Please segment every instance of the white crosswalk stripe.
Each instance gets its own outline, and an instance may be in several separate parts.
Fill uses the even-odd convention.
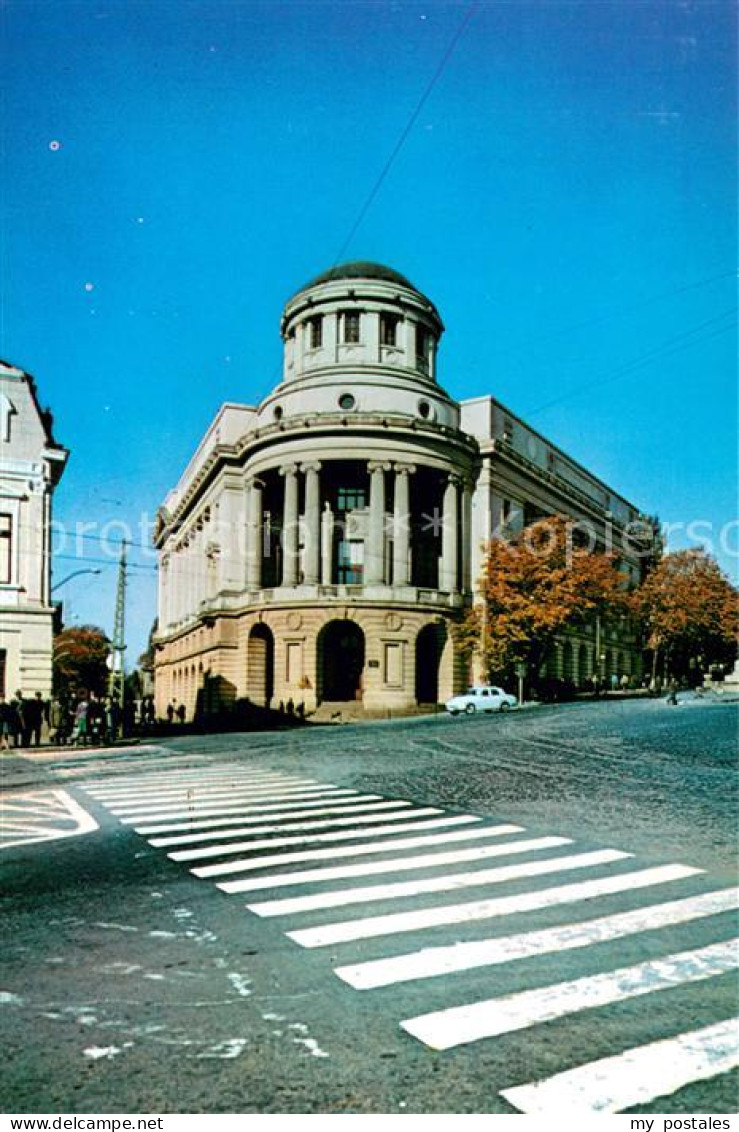
[[[445,1049],[522,1029],[572,1013],[722,974],[739,967],[738,939],[731,940],[605,973],[439,1011],[405,1020],[401,1024],[404,1029],[435,1049]]]
[[[498,938],[427,949],[389,958],[336,968],[336,974],[357,989],[368,989],[509,962],[555,952],[585,947],[634,934],[663,928],[739,908],[739,888],[730,888],[574,924]]]
[[[180,820],[163,824],[135,826],[136,831],[142,835],[166,833],[187,830],[209,828],[234,824],[254,822],[263,822],[269,818],[270,820],[308,818],[330,814],[352,814],[369,809],[386,811],[403,809],[407,811],[412,804],[401,801],[378,801],[368,804],[373,799],[379,799],[378,795],[365,795],[350,799],[338,799],[327,806],[323,800],[303,803],[275,804],[243,807],[238,807],[238,815],[223,814],[209,815],[208,820]],[[246,816],[253,813],[259,815],[254,817]]]
[[[671,882],[698,874],[701,870],[679,865],[656,867],[611,877],[487,900],[437,907],[406,913],[392,913],[387,915],[350,920],[286,933],[296,942],[307,948],[312,948],[453,924],[467,923],[580,901],[618,892],[631,891],[642,887]]]
[[[640,1104],[646,1104],[694,1082],[710,1079],[739,1066],[739,1022],[733,1018],[711,1026],[628,1050],[619,1055],[597,1060],[542,1081],[503,1090],[501,1094],[510,1104],[525,1113],[567,1112],[575,1116],[579,1113],[616,1113]]]
[[[423,894],[504,882],[528,877],[545,875],[573,869],[594,867],[629,857],[625,852],[611,850],[600,850],[593,852],[494,868],[467,873],[455,873],[428,879],[337,891],[318,895],[250,904],[249,909],[261,916],[273,916],[291,914],[380,900],[384,901]],[[472,859],[480,856],[479,850],[468,854]],[[553,842],[556,838],[542,838],[541,842]]]
[[[317,791],[278,799],[273,796],[259,796],[262,800],[253,805],[244,806],[242,802],[235,799],[221,804],[194,804],[184,809],[176,810],[167,809],[153,813],[117,815],[123,824],[135,825],[143,820],[150,822],[172,821],[182,819],[189,819],[194,816],[209,817],[233,814],[237,812],[273,812],[287,809],[290,804],[319,804],[324,805],[340,798],[355,796],[351,790],[333,790]]]
[[[266,840],[239,841],[232,844],[225,843],[215,846],[176,851],[168,854],[171,859],[180,861],[197,860],[236,853],[251,852],[259,849],[320,842],[334,842],[356,839],[361,833],[355,829],[316,834],[298,835],[283,837],[273,837]],[[379,837],[411,831],[443,828],[461,823],[472,822],[477,820],[472,816],[461,818],[449,817],[407,822],[396,825],[388,824],[366,829],[360,832],[366,837]],[[416,810],[413,817],[419,817],[429,811],[423,810]]]
[[[409,815],[403,810],[393,813],[387,813],[387,804],[383,803],[378,806],[374,804],[358,807],[353,816],[277,825],[265,825],[254,828],[246,826],[194,834],[190,833],[151,839],[150,844],[155,847],[168,847],[180,844],[197,844],[209,841],[222,841],[224,837],[273,833],[280,833],[286,828],[296,831],[306,832],[319,829],[354,826],[370,826],[374,823],[383,823],[405,821]],[[437,807],[425,807],[413,810],[413,816],[417,818],[442,813]],[[358,836],[353,830],[348,829],[345,836],[351,837]],[[382,809],[381,813],[371,813],[372,809]],[[237,823],[239,819],[230,819]]]
[[[196,875],[208,877],[243,871],[260,870],[275,864],[281,866],[305,861],[334,860],[339,858],[381,854],[387,852],[425,846],[433,846],[472,840],[481,840],[521,832],[521,826],[503,825],[486,828],[477,827],[449,833],[403,838],[393,842],[383,841],[378,843],[335,849],[320,849],[286,853],[198,868],[192,870]],[[258,881],[256,887],[271,887],[289,882],[284,873]],[[224,891],[243,891],[255,887],[254,881],[241,881],[230,882]],[[384,871],[394,871],[407,867],[404,858],[399,858],[386,864]],[[465,823],[468,815],[461,815],[460,822]],[[482,851],[474,851],[478,856]],[[431,863],[426,859],[423,864]]]
[[[267,877],[225,882],[218,885],[225,892],[240,892],[303,885],[309,883],[350,879],[431,868],[468,862],[479,862],[496,857],[539,851],[571,843],[568,839],[550,837],[522,840],[489,846],[478,846],[468,849],[426,853],[410,857],[394,857],[388,861],[374,862],[334,867],[325,865],[315,869],[272,874]],[[503,828],[507,833],[511,827],[494,827],[480,830],[480,837],[501,837]],[[374,899],[385,899],[377,888]],[[390,886],[382,885],[383,895]],[[205,870],[193,870],[198,876]],[[348,894],[359,890],[343,890]]]
[[[265,892],[267,897],[245,905],[248,913],[279,919],[286,936],[305,949],[365,947],[365,941],[377,941],[367,960],[352,963],[336,955],[335,973],[346,985],[362,991],[434,980],[436,1010],[395,1020],[404,1032],[436,1050],[470,1045],[645,996],[716,981],[739,967],[736,939],[727,939],[726,916],[739,908],[739,888],[695,892],[702,869],[678,863],[641,865],[624,849],[579,846],[569,837],[530,834],[521,826],[342,788],[293,774],[225,765],[194,767],[175,776],[160,772],[91,783],[91,796],[197,877],[230,894]],[[617,1112],[737,1066],[736,1023],[722,1019],[701,1029],[637,1047],[625,1032],[621,1053],[592,1062],[574,1048],[566,1071],[502,1088],[501,1095],[520,1112]],[[519,991],[495,996],[465,993],[469,972],[514,964]],[[588,974],[541,986],[542,968],[528,961],[562,952],[584,954]],[[626,937],[650,938],[652,958],[616,969],[604,946]],[[664,946],[661,933],[696,923],[706,925],[700,946]],[[480,889],[477,898],[457,904],[443,897],[465,889]],[[489,920],[506,927],[509,920],[513,929],[498,935],[486,927]],[[571,870],[594,870],[588,879],[566,880]],[[443,928],[455,943],[427,941]],[[528,927],[526,918],[544,914],[548,921]],[[356,907],[356,916],[335,918],[343,907]],[[408,937],[411,947],[398,954],[398,941]],[[692,891],[682,895],[674,889],[692,881]]]

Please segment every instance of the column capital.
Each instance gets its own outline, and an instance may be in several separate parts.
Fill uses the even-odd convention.
[[[408,475],[416,473],[417,467],[415,464],[409,463],[395,462],[393,466],[397,475]]]
[[[447,475],[447,487],[458,487],[462,484],[463,480],[461,475],[457,472],[448,472]]]
[[[314,461],[304,462],[299,465],[301,471],[305,473],[312,472],[319,472],[322,467],[321,461],[316,460]]]
[[[372,474],[389,471],[391,467],[390,462],[382,461],[368,461],[367,466],[368,471]]]
[[[246,489],[254,489],[261,490],[265,487],[264,481],[257,476],[255,475],[247,478],[245,482]]]
[[[296,463],[289,463],[279,467],[278,471],[281,476],[297,475],[300,466]]]

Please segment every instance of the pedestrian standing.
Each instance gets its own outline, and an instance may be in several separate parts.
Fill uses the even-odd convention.
[[[13,719],[13,713],[10,704],[7,702],[4,694],[0,693],[0,750],[10,750],[10,738],[12,733]]]
[[[30,701],[25,699],[21,690],[16,691],[17,710],[20,723],[20,745],[24,747],[30,746],[31,724],[28,713]]]
[[[26,726],[27,737],[24,745],[29,746],[33,743],[37,747],[41,745],[41,734],[46,711],[46,706],[41,692],[37,691],[33,700],[26,701],[24,707],[24,718]]]
[[[87,699],[83,696],[78,703],[75,712],[75,718],[73,735],[77,745],[86,745],[88,738],[88,709],[89,705]]]
[[[49,741],[61,745],[63,742],[63,733],[64,711],[63,707],[58,697],[54,696],[51,700],[49,706]]]
[[[177,707],[176,712],[180,724],[184,724],[186,719],[186,709],[184,703],[180,703]]]
[[[174,700],[167,704],[166,713],[167,721],[170,725],[173,723],[175,714],[175,702]]]
[[[111,742],[115,742],[118,737],[121,720],[121,711],[119,701],[117,696],[113,696],[108,702],[107,709],[108,734]]]
[[[9,706],[10,710],[10,733],[13,739],[13,744],[16,749],[21,746],[22,736],[21,694],[17,692],[15,696],[10,702]]]

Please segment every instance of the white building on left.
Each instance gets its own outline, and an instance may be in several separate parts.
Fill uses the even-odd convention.
[[[46,698],[51,693],[52,675],[53,606],[51,600],[51,524],[53,492],[63,473],[69,454],[53,437],[51,413],[40,408],[34,379],[21,369],[0,361],[0,691],[9,696],[19,689],[29,697],[40,691]]]

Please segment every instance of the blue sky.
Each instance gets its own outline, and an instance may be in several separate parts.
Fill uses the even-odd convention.
[[[719,545],[719,532],[736,512],[736,11],[732,2],[430,2],[233,0],[219,3],[6,0],[3,10],[6,67],[2,288],[2,357],[33,372],[71,459],[56,498],[56,518],[70,528],[85,521],[94,536],[153,515],[222,401],[258,402],[278,380],[281,353],[279,321],[282,304],[303,282],[335,262],[373,186],[462,24],[463,31],[343,258],[384,261],[405,274],[437,304],[447,327],[440,357],[440,381],[455,397],[492,393],[644,509],[671,523],[710,522],[717,556],[725,570],[737,575],[737,529]],[[93,537],[79,541],[86,562],[74,563],[75,543],[58,544],[55,581],[87,562],[103,573],[71,580],[62,590],[68,620],[112,626],[115,571],[106,546]],[[141,650],[155,612],[155,575],[145,551],[135,549],[129,598],[130,658]],[[673,546],[696,544],[677,533]]]

